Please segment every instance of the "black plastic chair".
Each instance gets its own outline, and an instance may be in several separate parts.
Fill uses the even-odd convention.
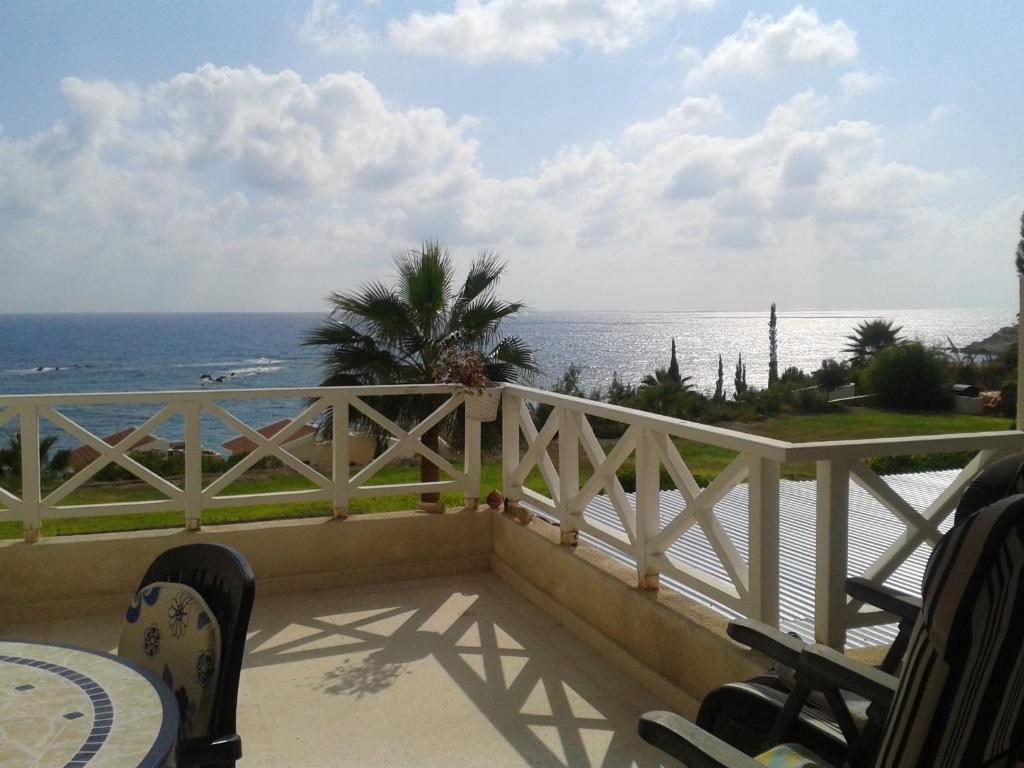
[[[777,661],[777,669],[745,682],[728,684],[707,694],[698,713],[697,725],[750,755],[760,750],[788,700],[793,684],[793,673],[802,652],[807,646],[800,640],[754,622],[742,620],[730,624],[727,631],[734,640]],[[815,694],[790,726],[792,739],[833,760],[837,760],[848,751],[850,741],[865,723],[870,701],[854,692],[840,691],[841,702],[828,703]],[[846,592],[854,599],[894,615],[898,620],[898,634],[878,669],[896,675],[904,656],[913,626],[920,612],[921,599],[862,578],[851,578],[846,580]],[[1024,454],[1015,454],[996,461],[978,472],[965,489],[954,513],[955,526],[991,503],[1024,491]],[[844,711],[852,714],[845,723]]]
[[[907,661],[899,678],[851,660],[829,647],[805,646],[795,662],[796,684],[783,711],[773,726],[758,761],[671,712],[652,712],[642,716],[638,729],[642,738],[693,768],[755,768],[759,765],[846,766],[853,768],[922,768],[941,765],[975,768],[1015,766],[1024,746],[1024,659],[1024,495],[1015,495],[990,505],[956,524],[935,548],[926,571],[921,609],[909,644]],[[811,690],[823,692],[840,710],[839,691],[852,691],[872,702],[871,729],[865,728],[846,753],[838,756],[816,754],[801,742],[791,743],[797,715]],[[978,557],[964,558],[963,552],[976,552]]]
[[[208,737],[178,741],[177,762],[179,767],[231,768],[242,755],[242,748],[236,725],[237,694],[246,638],[255,592],[255,580],[249,564],[237,550],[228,546],[208,543],[195,543],[172,548],[159,555],[149,567],[139,584],[139,591],[153,582],[169,582],[187,585],[200,594],[214,614],[220,626],[221,638],[221,659],[215,694],[213,715]]]

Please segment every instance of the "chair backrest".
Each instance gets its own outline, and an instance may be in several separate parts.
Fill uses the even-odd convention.
[[[149,583],[136,594],[126,613],[118,646],[118,655],[129,658],[164,681],[174,694],[180,712],[179,735],[182,739],[208,738],[215,706],[222,645],[218,620],[202,596],[188,584],[156,581]]]
[[[153,582],[168,582],[186,584],[200,594],[216,617],[220,630],[221,649],[219,671],[209,734],[214,737],[236,733],[237,694],[244,648],[255,592],[255,581],[251,568],[240,552],[228,546],[208,543],[195,543],[172,548],[159,555],[150,566],[140,582],[139,590]]]
[[[979,510],[999,500],[1015,494],[1024,493],[1024,453],[1018,453],[1003,458],[985,467],[974,476],[964,491],[955,511],[955,521],[959,522]]]
[[[944,536],[932,554],[925,576],[921,614],[914,628],[897,692],[885,729],[875,768],[917,768],[945,766],[964,768],[1015,764],[1015,753],[1022,743],[1022,714],[1024,702],[1024,494],[999,500],[959,523]]]

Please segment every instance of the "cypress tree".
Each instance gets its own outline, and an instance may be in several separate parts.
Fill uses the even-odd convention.
[[[671,357],[667,373],[669,378],[678,383],[681,381],[681,376],[676,353],[676,346],[674,336],[671,343]]]
[[[1024,212],[1021,216],[1020,235],[1020,240],[1017,246],[1015,260],[1015,264],[1019,275],[1024,277]]]
[[[715,391],[713,397],[713,401],[722,401],[725,399],[724,392],[724,372],[722,356],[720,353],[718,364],[718,372]]]
[[[777,384],[779,380],[778,369],[777,346],[777,328],[776,303],[772,301],[769,324],[769,357],[768,384],[769,388]]]
[[[734,378],[734,396],[738,401],[747,389],[746,374],[746,366],[742,360],[742,352],[738,357]]]

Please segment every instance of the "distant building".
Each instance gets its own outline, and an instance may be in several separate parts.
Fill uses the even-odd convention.
[[[170,450],[170,444],[168,440],[152,434],[147,434],[140,437],[125,453],[130,454],[152,451],[157,451],[165,453]],[[70,451],[70,466],[77,472],[84,468],[101,455],[98,451],[90,446],[81,446]],[[102,438],[107,444],[113,446],[119,443],[131,434],[135,428],[131,427]]]
[[[316,430],[312,425],[302,425],[281,447],[302,461],[307,462],[311,459]],[[229,451],[233,455],[243,455],[253,452],[258,447],[256,443],[246,436],[239,436],[223,443],[222,447]],[[267,425],[257,430],[262,435],[267,438],[271,438],[291,423],[290,419],[285,418]]]
[[[331,466],[331,446],[329,442],[316,441],[316,428],[310,425],[302,425],[281,447],[298,459],[323,471],[329,470]],[[374,458],[374,440],[365,434],[349,433],[350,463],[359,466],[369,463]],[[257,449],[257,444],[246,436],[240,436],[221,444],[231,455],[245,455]],[[292,421],[286,418],[267,425],[257,430],[260,434],[269,439],[286,427]]]

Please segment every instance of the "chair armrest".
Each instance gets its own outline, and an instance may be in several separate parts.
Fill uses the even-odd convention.
[[[921,608],[921,599],[891,588],[876,584],[862,577],[855,577],[846,579],[846,592],[854,599],[873,606],[896,616],[902,621],[915,622]]]
[[[764,624],[747,620],[737,620],[729,623],[727,633],[732,639],[781,663],[795,669],[802,651],[808,647],[803,641]]]
[[[798,682],[813,690],[839,689],[852,692],[886,709],[891,705],[898,683],[898,678],[861,662],[854,661],[828,646],[816,645],[805,649],[796,668]]]
[[[241,738],[236,734],[232,734],[215,738],[182,739],[178,742],[176,755],[178,768],[185,768],[210,764],[234,762],[242,757]]]
[[[678,715],[663,711],[652,711],[642,715],[638,727],[638,733],[644,740],[683,763],[689,768],[759,768],[759,764],[750,757]]]

